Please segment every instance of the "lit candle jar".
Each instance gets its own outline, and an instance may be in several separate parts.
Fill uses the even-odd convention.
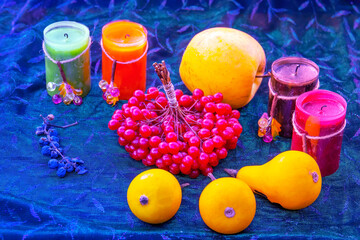
[[[325,90],[315,90],[303,94],[297,99],[293,122],[294,126],[294,131],[292,137],[292,142],[291,149],[307,152],[309,154],[316,160],[319,166],[322,176],[327,176],[334,173],[338,169],[339,164],[343,133],[346,123],[345,119],[347,104],[344,98],[333,92]]]
[[[141,90],[145,91],[146,85],[146,65],[148,44],[147,37],[147,29],[140,24],[124,20],[111,22],[105,25],[102,30],[102,72],[103,80],[110,84],[113,75],[113,83],[120,91],[119,99],[126,100],[130,98],[135,90]],[[117,64],[113,64],[115,60]],[[114,74],[112,74],[114,68]]]
[[[89,35],[89,29],[84,25],[76,22],[66,21],[62,21],[51,24],[44,29],[44,38],[43,47],[45,54],[46,81],[48,94],[52,96],[59,93],[59,87],[63,81],[63,79],[57,62],[60,62],[67,81],[74,89],[81,89],[80,97],[85,97],[89,92],[91,87],[90,70],[90,55],[89,51],[91,43]]]
[[[271,69],[271,78],[269,81],[269,97],[268,112],[271,118],[272,117],[281,125],[279,135],[285,137],[291,137],[292,133],[292,116],[295,109],[295,102],[298,96],[305,92],[317,89],[319,85],[319,67],[313,62],[305,58],[293,57],[284,57],[273,62]]]

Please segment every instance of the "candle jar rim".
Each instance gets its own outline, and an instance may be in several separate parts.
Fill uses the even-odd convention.
[[[290,56],[288,57],[283,57],[276,60],[272,63],[271,68],[271,74],[274,79],[279,82],[285,85],[287,85],[302,86],[307,85],[319,79],[319,66],[314,62],[306,58],[298,57],[294,56]],[[285,81],[280,77],[276,74],[275,67],[280,66],[285,64],[288,63],[303,63],[308,64],[312,66],[316,69],[317,73],[316,77],[310,79],[306,81],[300,82],[291,82]]]
[[[58,44],[58,42],[54,41],[53,41],[47,37],[47,33],[54,29],[62,27],[69,27],[77,29],[79,29],[84,32],[85,36],[84,39],[88,39],[90,35],[89,28],[83,24],[73,21],[58,21],[47,26],[43,31],[44,39],[45,43],[49,43]]]
[[[106,36],[106,28],[107,30],[109,26],[116,24],[123,23],[123,22],[130,23],[139,27],[139,30],[142,30],[145,36],[143,40],[137,42],[131,43],[119,43],[117,42],[114,44],[121,48],[132,47],[145,44],[147,40],[147,37],[148,33],[146,28],[142,25],[141,24],[124,19],[125,20],[117,20],[110,22],[106,24],[102,27],[102,37]]]
[[[340,113],[336,115],[332,116],[326,116],[325,120],[324,117],[319,117],[319,120],[325,124],[332,122],[339,119],[345,119],[347,107],[347,103],[345,99],[340,95],[334,92],[333,92],[326,90],[321,89],[319,90],[314,90],[307,92],[304,93],[299,96],[296,101],[296,106],[297,110],[302,112],[305,117],[305,119],[309,118],[312,114],[306,110],[303,106],[305,102],[308,98],[312,97],[313,94],[320,94],[321,97],[324,98],[330,99],[339,102],[343,107],[343,111]],[[296,116],[295,114],[296,118],[299,118]],[[299,125],[298,122],[297,125]]]

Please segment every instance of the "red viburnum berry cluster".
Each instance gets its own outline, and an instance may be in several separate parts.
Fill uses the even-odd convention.
[[[133,95],[121,109],[116,110],[108,124],[109,129],[116,130],[119,137],[119,144],[124,147],[133,159],[140,161],[147,166],[155,165],[159,168],[167,170],[174,174],[182,173],[196,179],[200,173],[206,176],[213,171],[213,167],[217,166],[220,160],[226,158],[229,149],[234,149],[242,131],[242,127],[238,120],[240,116],[239,111],[233,110],[229,104],[222,103],[223,97],[221,93],[205,96],[203,90],[195,89],[192,96],[183,94],[182,90],[174,90],[164,62],[161,64],[154,64],[157,72],[164,85],[166,95],[154,87],[149,88],[146,94],[140,90],[136,90]]]

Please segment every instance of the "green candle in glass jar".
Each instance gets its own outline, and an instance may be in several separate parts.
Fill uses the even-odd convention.
[[[90,60],[89,43],[90,45],[89,29],[84,25],[76,22],[68,21],[62,21],[51,24],[44,29],[44,46],[47,53],[45,55],[46,83],[48,94],[52,96],[59,93],[59,87],[63,80],[60,73],[58,65],[51,60],[64,62],[62,65],[67,81],[73,88],[82,90],[82,97],[86,96],[90,90],[91,86],[90,71]],[[53,60],[49,59],[50,56]]]

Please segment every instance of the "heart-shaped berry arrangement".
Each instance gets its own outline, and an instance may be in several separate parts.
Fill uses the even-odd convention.
[[[205,96],[203,90],[195,89],[192,96],[183,94],[182,90],[174,90],[164,61],[160,64],[154,63],[155,70],[164,85],[165,94],[154,87],[149,88],[146,94],[140,90],[136,90],[133,95],[122,108],[115,111],[108,125],[109,129],[117,131],[119,144],[124,147],[133,159],[140,161],[147,166],[155,165],[159,168],[167,170],[174,174],[182,173],[196,179],[201,173],[206,176],[213,171],[213,167],[217,166],[220,160],[226,158],[229,149],[235,149],[239,137],[242,131],[242,127],[238,120],[240,116],[239,111],[233,110],[229,104],[222,103],[223,97],[221,93]]]

